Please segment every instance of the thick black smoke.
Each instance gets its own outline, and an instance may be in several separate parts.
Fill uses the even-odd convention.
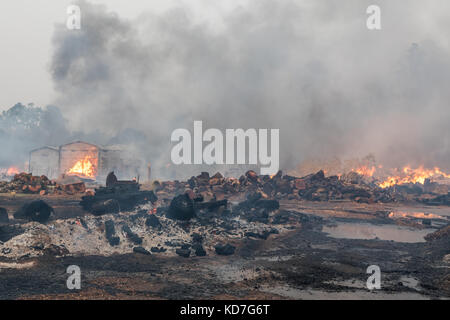
[[[449,22],[445,14],[450,8],[447,1],[428,3],[421,1],[395,2],[377,1],[382,9],[382,31],[369,31],[366,27],[366,9],[373,1],[254,0],[223,16],[221,29],[194,17],[189,8],[179,7],[160,15],[148,13],[133,21],[123,19],[102,6],[83,1],[79,2],[82,12],[82,29],[74,31],[58,26],[54,36],[54,52],[51,69],[58,98],[55,104],[60,105],[72,128],[85,132],[95,132],[106,137],[132,129],[143,134],[139,148],[149,160],[161,166],[170,161],[170,133],[177,128],[192,128],[193,120],[203,120],[205,126],[212,128],[280,128],[280,159],[282,168],[293,167],[305,158],[356,157],[372,153],[387,166],[420,165],[450,167],[450,107],[450,71]]]

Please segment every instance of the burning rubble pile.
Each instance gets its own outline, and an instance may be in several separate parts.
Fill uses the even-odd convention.
[[[412,183],[382,187],[375,181],[355,171],[340,175],[326,176],[323,170],[300,178],[288,175],[283,175],[280,170],[275,176],[260,176],[250,170],[239,178],[225,178],[219,173],[212,176],[205,172],[196,177],[192,177],[185,182],[175,181],[155,182],[155,191],[159,198],[168,199],[175,194],[187,192],[192,192],[206,201],[213,200],[218,200],[250,193],[258,193],[265,199],[307,200],[314,201],[349,200],[364,203],[391,202],[411,200],[410,195],[420,196],[426,194],[431,195],[422,199],[416,199],[431,204],[449,204],[447,186],[431,182],[427,179],[422,183]]]
[[[3,180],[8,180],[14,176],[15,175],[20,173],[20,171],[18,168],[14,167],[10,167],[8,168],[0,168],[0,181]]]
[[[56,181],[48,179],[45,175],[39,176],[34,176],[30,173],[20,173],[15,175],[11,181],[0,181],[0,193],[12,193],[10,192],[37,194],[43,195],[50,194],[67,194],[69,195],[77,193],[84,193],[86,189],[84,182],[74,179],[70,181]]]

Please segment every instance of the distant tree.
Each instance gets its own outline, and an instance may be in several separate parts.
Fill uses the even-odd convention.
[[[0,114],[0,144],[2,152],[0,152],[0,166],[5,166],[25,162],[28,158],[29,150],[46,145],[58,145],[64,141],[69,134],[66,126],[66,122],[58,108],[54,106],[49,106],[45,108],[37,107],[32,103],[25,105],[17,102],[14,106]]]
[[[40,107],[34,107],[34,104],[29,104],[28,107],[20,103],[18,103],[6,111],[2,111],[0,126],[3,130],[11,130],[15,131],[25,129],[31,129],[39,126],[43,111]]]

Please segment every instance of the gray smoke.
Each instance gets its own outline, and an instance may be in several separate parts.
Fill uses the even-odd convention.
[[[206,22],[193,18],[188,7],[178,7],[159,15],[147,13],[134,20],[126,20],[102,6],[83,1],[79,2],[82,12],[82,29],[77,31],[67,30],[64,25],[57,26],[54,36],[54,53],[50,69],[58,95],[55,104],[61,107],[72,128],[109,137],[132,129],[144,136],[139,146],[146,158],[160,167],[170,161],[170,133],[177,128],[192,128],[193,120],[202,120],[207,128],[280,128],[280,159],[282,168],[291,168],[306,158],[361,157],[371,152],[386,166],[420,165],[450,167],[450,107],[450,45],[449,2],[444,0],[427,3],[420,1],[376,1],[382,7],[382,31],[369,31],[366,27],[366,8],[373,2],[360,0],[338,1],[288,0],[284,1],[252,0],[223,17],[223,28],[216,28]]]

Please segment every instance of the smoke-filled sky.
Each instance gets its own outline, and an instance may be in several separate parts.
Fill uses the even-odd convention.
[[[144,133],[148,140],[148,154],[155,153],[153,161],[167,161],[170,155],[170,133],[178,127],[192,130],[193,120],[202,120],[207,128],[280,128],[280,161],[283,168],[291,167],[307,157],[361,157],[371,152],[386,166],[419,165],[437,165],[450,169],[450,41],[450,2],[445,0],[423,1],[256,0],[234,1],[219,6],[220,1],[146,2],[117,0],[103,5],[90,1],[77,2],[82,10],[81,31],[66,30],[64,5],[60,4],[63,16],[57,20],[51,35],[51,42],[40,47],[31,36],[21,39],[35,44],[37,52],[48,52],[48,62],[34,71],[34,51],[23,53],[3,27],[1,40],[10,49],[0,53],[1,63],[9,68],[0,74],[0,84],[9,90],[2,90],[3,110],[16,102],[36,99],[59,106],[71,129],[88,132],[97,130],[107,137],[129,128],[134,128]],[[366,9],[371,3],[381,6],[382,31],[371,31],[366,28]],[[18,66],[14,54],[17,50],[27,61],[31,70]],[[18,19],[20,12],[12,12],[8,21]]]
[[[33,102],[38,105],[50,104],[54,98],[53,84],[49,70],[53,48],[51,40],[55,29],[55,24],[65,23],[67,16],[66,11],[68,6],[76,1],[73,0],[16,0],[12,1],[0,1],[0,42],[1,46],[0,55],[0,84],[2,89],[0,97],[0,111],[6,110],[20,101],[24,103]],[[146,12],[160,13],[174,6],[187,6],[183,3],[189,3],[189,7],[201,18],[206,18],[212,22],[220,20],[216,18],[244,1],[240,0],[214,1],[204,0],[152,0],[148,1],[112,0],[90,0],[89,3],[100,4],[106,4],[109,10],[116,12],[124,19],[134,19]]]

